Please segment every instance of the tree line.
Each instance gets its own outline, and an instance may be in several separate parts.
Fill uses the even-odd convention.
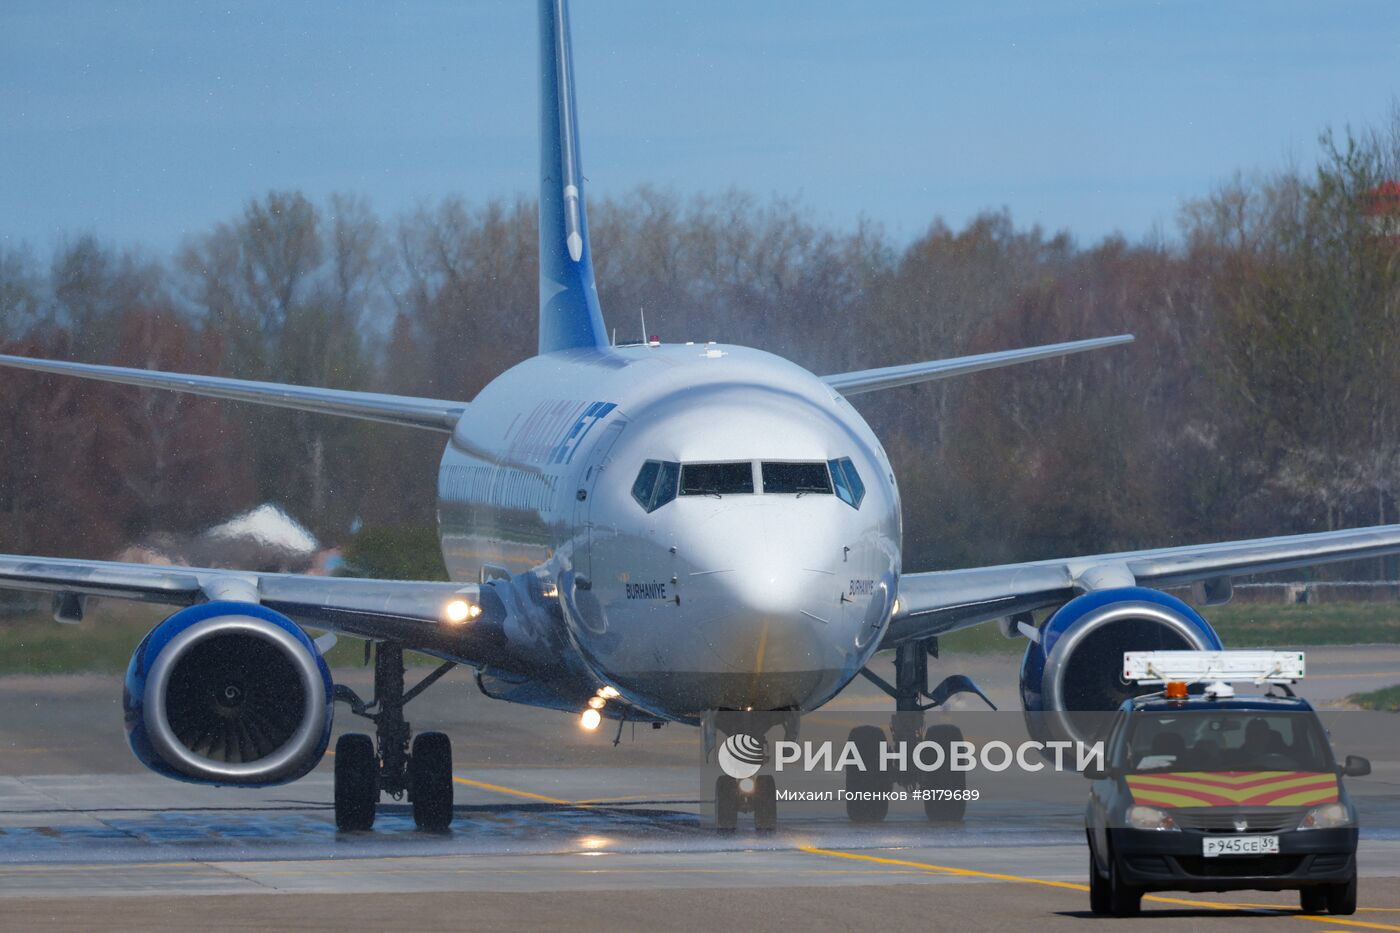
[[[766,348],[821,374],[1116,333],[1135,333],[1133,345],[862,397],[855,402],[887,445],[901,483],[909,570],[1395,522],[1400,505],[1400,206],[1376,194],[1400,174],[1400,116],[1382,128],[1323,137],[1315,166],[1229,180],[1183,207],[1177,239],[1108,237],[1087,246],[990,210],[955,230],[937,219],[910,244],[897,244],[875,223],[842,230],[817,222],[799,202],[735,192],[687,197],[649,187],[589,205],[604,316],[622,341],[640,338],[640,317],[666,341],[715,340]],[[3,352],[196,373],[469,400],[494,376],[533,353],[536,337],[536,216],[532,200],[449,198],[388,219],[351,194],[317,203],[292,190],[252,198],[238,214],[190,238],[170,257],[77,235],[43,256],[31,248],[0,245],[0,346]],[[355,528],[430,527],[440,436],[372,424],[0,369],[0,552],[103,557],[153,531],[191,531],[259,502],[275,502],[331,543],[346,542]]]

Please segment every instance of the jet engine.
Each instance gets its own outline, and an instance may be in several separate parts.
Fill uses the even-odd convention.
[[[300,779],[322,759],[329,739],[333,712],[333,686],[330,673],[316,646],[299,626],[275,611],[254,603],[214,601],[187,608],[167,618],[143,639],[132,657],[124,683],[125,723],[133,753],[148,767],[168,777],[199,783],[264,786]]]
[[[1202,616],[1184,602],[1161,591],[1138,587],[1124,587],[1086,593],[1070,601],[1053,613],[1039,630],[1039,639],[1029,642],[1021,667],[1020,688],[1024,708],[1029,714],[1113,711],[1127,698],[1149,691],[1123,680],[1123,652],[1133,650],[1217,650],[1223,647],[1216,632]]]

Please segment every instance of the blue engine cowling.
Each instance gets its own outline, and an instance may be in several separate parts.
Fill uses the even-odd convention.
[[[1183,601],[1160,591],[1141,587],[1123,587],[1087,593],[1063,605],[1041,627],[1039,641],[1030,641],[1023,659],[1020,681],[1023,708],[1029,713],[1115,710],[1125,700],[1151,690],[1122,680],[1123,652],[1134,650],[1220,650],[1223,646],[1217,634],[1203,617]]]
[[[134,653],[125,678],[123,703],[129,742],[136,757],[149,768],[168,777],[193,782],[226,785],[265,786],[289,782],[304,776],[322,759],[329,740],[333,713],[333,685],[330,672],[315,645],[301,628],[281,614],[255,603],[216,601],[185,608],[166,619],[144,638]]]

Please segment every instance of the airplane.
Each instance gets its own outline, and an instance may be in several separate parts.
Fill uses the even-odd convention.
[[[303,778],[326,755],[335,702],[373,723],[374,733],[346,733],[337,740],[334,765],[335,818],[341,830],[369,830],[381,795],[408,795],[418,827],[441,832],[452,822],[452,748],[442,732],[411,733],[403,707],[456,664],[472,667],[481,692],[496,699],[575,713],[585,729],[616,722],[702,724],[710,711],[768,711],[783,718],[819,708],[861,675],[894,700],[893,730],[919,736],[922,712],[977,686],[958,674],[930,688],[927,663],[945,633],[996,621],[1008,636],[1027,639],[1019,690],[1026,711],[1110,710],[1135,691],[1118,676],[1125,649],[1221,649],[1220,637],[1198,611],[1161,588],[1191,585],[1205,606],[1227,601],[1236,576],[1400,552],[1400,525],[932,572],[903,572],[901,503],[893,466],[875,433],[849,400],[857,395],[1124,344],[1125,335],[820,376],[767,351],[716,343],[611,345],[595,287],[584,199],[569,23],[565,0],[540,0],[539,354],[505,371],[468,403],[6,356],[1,366],[374,421],[447,435],[438,471],[437,516],[449,582],[379,581],[0,554],[0,587],[51,593],[57,620],[76,621],[92,597],[147,601],[174,608],[137,646],[124,681],[124,717],[131,749],[146,766],[173,779],[218,785],[267,786]],[[373,698],[334,683],[322,653],[337,632],[375,644]],[[419,683],[406,688],[403,652],[411,648],[443,662]],[[866,667],[883,648],[896,653],[893,685]]]

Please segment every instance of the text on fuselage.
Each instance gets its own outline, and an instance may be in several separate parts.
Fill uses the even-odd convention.
[[[659,582],[650,582],[646,583],[629,583],[625,585],[626,599],[657,599],[662,600],[667,599],[666,584]]]

